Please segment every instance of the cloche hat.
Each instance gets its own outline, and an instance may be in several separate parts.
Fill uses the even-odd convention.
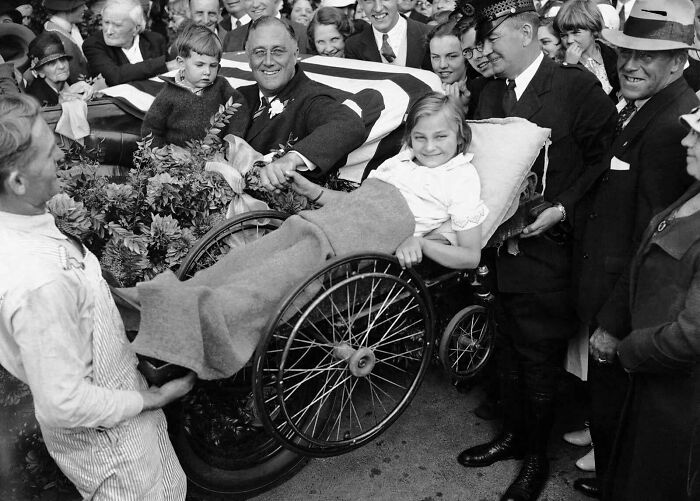
[[[50,62],[62,58],[72,58],[72,56],[68,55],[59,36],[52,32],[44,32],[35,38],[29,45],[29,56],[31,63],[30,67],[32,70]]]
[[[624,22],[624,31],[603,29],[602,34],[603,38],[615,46],[634,50],[653,51],[681,49],[693,49],[694,35],[694,23],[695,9],[692,0],[638,0],[634,3],[628,19]]]

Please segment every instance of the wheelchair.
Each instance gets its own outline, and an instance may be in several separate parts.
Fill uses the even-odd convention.
[[[267,326],[250,364],[226,380],[199,381],[192,393],[168,411],[174,446],[194,492],[245,498],[268,489],[292,476],[312,457],[327,457],[347,453],[376,439],[403,413],[413,399],[431,362],[438,358],[446,374],[455,382],[473,377],[486,365],[493,351],[493,324],[489,307],[493,298],[488,282],[488,270],[484,265],[475,270],[451,270],[429,262],[412,269],[402,269],[394,255],[365,253],[331,259],[282,300]],[[277,229],[289,214],[270,210],[249,212],[229,220],[207,233],[182,262],[177,274],[182,281],[214,263],[235,246],[244,245]],[[471,295],[473,304],[462,307]]]

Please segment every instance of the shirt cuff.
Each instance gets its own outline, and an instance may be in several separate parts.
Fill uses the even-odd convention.
[[[299,156],[302,161],[303,161],[305,165],[301,166],[296,169],[298,171],[311,171],[315,169],[316,165],[298,151],[293,150],[289,153],[293,153]]]

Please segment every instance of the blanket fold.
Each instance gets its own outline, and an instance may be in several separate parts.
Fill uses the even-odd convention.
[[[321,268],[329,258],[363,251],[393,253],[400,243],[414,233],[414,218],[400,192],[394,186],[371,178],[338,203],[312,211],[304,211],[286,220],[280,228],[253,243],[233,249],[217,263],[186,282],[179,282],[172,272],[163,273],[150,281],[138,284],[136,289],[121,289],[123,297],[135,298],[141,307],[139,333],[132,345],[137,353],[183,366],[196,372],[200,379],[215,379],[229,377],[242,368],[251,358],[268,322],[286,296],[313,273]]]

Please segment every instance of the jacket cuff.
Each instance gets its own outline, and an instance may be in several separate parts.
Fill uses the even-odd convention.
[[[686,361],[678,360],[668,357],[659,347],[656,341],[656,337],[659,332],[655,329],[644,329],[637,330],[619,343],[617,348],[618,356],[622,365],[628,372],[665,373],[676,373],[689,372],[693,367],[692,361]]]

